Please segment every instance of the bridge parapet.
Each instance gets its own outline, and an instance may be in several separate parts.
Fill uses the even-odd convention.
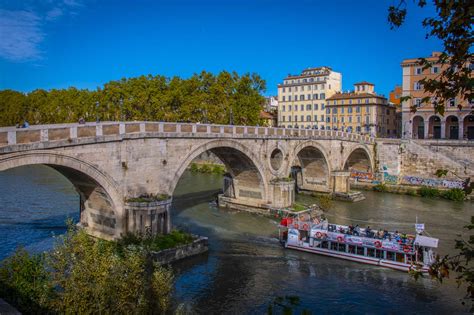
[[[110,141],[133,138],[161,137],[172,138],[189,137],[206,138],[258,138],[281,139],[307,138],[314,139],[335,139],[373,144],[376,138],[363,135],[339,131],[325,130],[278,128],[254,126],[243,126],[203,124],[136,121],[138,122],[108,122],[77,124],[34,125],[27,128],[0,127],[0,147],[22,145],[22,149],[31,149],[28,145],[51,143],[46,147],[64,146],[70,144]]]

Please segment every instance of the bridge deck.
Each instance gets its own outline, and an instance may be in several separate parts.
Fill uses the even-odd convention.
[[[42,148],[46,147],[80,144],[94,142],[118,141],[124,139],[136,138],[159,137],[173,138],[182,137],[188,138],[192,137],[201,138],[267,138],[272,139],[279,138],[283,139],[292,138],[331,139],[336,139],[367,143],[375,143],[375,138],[368,136],[340,131],[324,130],[278,128],[254,126],[240,126],[182,123],[154,122],[140,122],[107,122],[79,124],[75,123],[68,124],[34,125],[27,128],[0,127],[0,147],[4,153],[6,148],[21,144],[23,150],[25,144],[48,144]]]

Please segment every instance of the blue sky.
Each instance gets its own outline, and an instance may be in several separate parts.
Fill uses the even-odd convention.
[[[390,4],[397,4],[399,0],[269,1],[258,0],[178,1],[46,0],[0,0],[0,89],[11,89],[29,91],[39,88],[49,89],[73,87],[94,89],[109,81],[146,74],[188,77],[203,70],[216,73],[222,70],[259,73],[267,82],[267,95],[276,94],[276,86],[289,73],[295,74],[308,67],[326,65],[343,74],[343,90],[350,90],[355,82],[365,80],[375,83],[377,92],[387,95],[394,85],[401,83],[401,59],[425,56],[443,47],[435,38],[426,40],[421,21],[424,17],[435,15],[432,8],[419,9],[409,0],[407,22],[399,30],[391,30],[387,22],[387,10]]]

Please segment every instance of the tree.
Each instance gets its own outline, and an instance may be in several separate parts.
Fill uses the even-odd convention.
[[[437,63],[441,64],[441,70],[439,76],[430,79],[426,78],[420,81],[426,91],[430,92],[435,98],[425,97],[420,101],[425,102],[432,101],[436,113],[444,114],[446,101],[458,97],[473,104],[473,86],[472,67],[474,63],[474,55],[472,54],[474,1],[470,0],[434,0],[433,3],[437,13],[437,17],[428,17],[423,20],[422,24],[427,30],[426,38],[435,37],[443,42],[443,51]],[[389,6],[388,13],[388,20],[392,29],[400,27],[404,23],[407,13],[407,5],[406,0],[399,0],[398,6]],[[424,69],[429,69],[433,63],[424,58],[419,58],[419,64]],[[419,7],[424,8],[427,4],[427,0],[413,0]],[[402,97],[401,101],[407,100],[411,97]],[[416,107],[411,109],[416,112]]]

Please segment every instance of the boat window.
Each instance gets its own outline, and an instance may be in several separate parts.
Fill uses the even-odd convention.
[[[367,256],[372,257],[376,256],[375,255],[375,249],[371,248],[367,248]]]
[[[364,247],[360,246],[357,246],[357,254],[360,255],[364,255]]]
[[[393,252],[387,251],[387,258],[385,259],[390,260],[392,260],[393,261],[395,257],[395,253]]]
[[[346,245],[344,244],[339,244],[339,246],[338,251],[343,252],[345,252]]]
[[[331,250],[337,250],[338,246],[338,243],[332,242],[331,245]]]
[[[356,250],[356,246],[352,245],[349,245],[348,252],[352,254],[355,254]]]
[[[336,225],[332,224],[329,224],[328,227],[328,231],[331,232],[335,231],[336,229]]]
[[[328,246],[328,241],[323,241],[322,240],[321,245],[322,248],[326,248],[327,250]]]
[[[401,262],[403,263],[405,262],[404,258],[404,254],[400,253],[396,253],[396,260],[397,262]]]
[[[384,258],[383,253],[384,253],[383,250],[381,250],[377,249],[376,252],[376,258]]]

